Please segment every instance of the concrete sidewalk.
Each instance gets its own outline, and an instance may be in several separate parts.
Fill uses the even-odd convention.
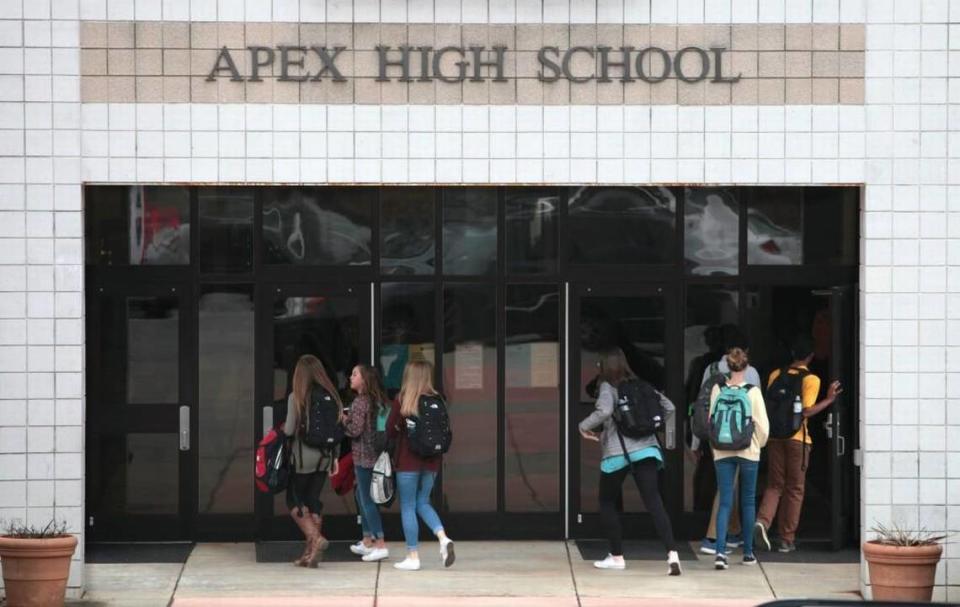
[[[682,577],[667,577],[665,561],[629,561],[626,572],[599,571],[581,557],[574,542],[457,542],[457,562],[450,570],[441,567],[434,542],[421,545],[422,571],[400,572],[391,567],[404,550],[402,543],[390,544],[391,559],[382,563],[342,562],[320,563],[318,569],[296,568],[289,564],[256,563],[254,544],[198,544],[185,564],[87,564],[86,569],[87,591],[78,606],[112,605],[130,607],[268,606],[447,607],[455,600],[457,607],[597,607],[658,606],[749,607],[778,598],[857,598],[859,564],[768,563],[753,567],[740,566],[738,554],[732,555],[729,571],[713,571],[711,556],[685,562]]]

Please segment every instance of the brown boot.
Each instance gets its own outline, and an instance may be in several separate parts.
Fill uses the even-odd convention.
[[[331,542],[322,534],[322,515],[315,514],[311,514],[317,534],[319,545],[320,543],[319,549],[321,552],[327,550]]]
[[[314,517],[304,518],[309,521],[310,531],[310,539],[308,543],[309,548],[305,553],[305,559],[301,566],[311,568],[316,568],[321,551],[330,543],[320,533],[320,529]]]
[[[292,518],[305,537],[305,543],[304,550],[300,557],[293,561],[294,566],[307,567],[310,555],[317,541],[317,537],[314,530],[313,522],[309,513],[305,511],[300,515],[295,508],[291,512]]]

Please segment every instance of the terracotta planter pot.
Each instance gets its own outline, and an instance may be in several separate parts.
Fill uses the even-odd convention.
[[[0,557],[8,607],[51,607],[63,605],[71,558],[78,542],[76,536],[68,536],[46,539],[23,539],[0,536]]]
[[[872,599],[877,600],[931,602],[936,569],[942,553],[942,546],[938,544],[923,546],[892,546],[870,541],[863,543],[863,552],[869,567],[869,577],[872,589]]]

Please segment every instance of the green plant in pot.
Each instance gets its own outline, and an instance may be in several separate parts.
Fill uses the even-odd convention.
[[[7,607],[50,607],[64,604],[67,580],[69,575],[70,563],[78,542],[77,537],[66,533],[66,523],[52,521],[42,528],[14,522],[7,526],[6,533],[0,536],[0,564],[2,568]]]
[[[909,531],[896,524],[890,527],[878,523],[870,531],[876,535],[875,539],[864,542],[862,546],[864,556],[867,561],[873,601],[898,601],[931,602],[936,570],[943,551],[942,543],[947,539],[947,535],[936,535],[925,530]]]

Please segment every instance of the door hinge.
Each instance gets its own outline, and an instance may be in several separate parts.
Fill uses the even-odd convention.
[[[582,515],[583,514],[579,513],[577,515],[577,522],[578,524],[582,524]]]
[[[858,467],[862,467],[862,462],[863,458],[862,454],[862,450],[858,448],[859,449],[854,449],[852,454],[853,460],[853,464]]]
[[[94,518],[93,516],[89,516],[88,521],[88,525],[89,527],[93,527],[94,525]]]

